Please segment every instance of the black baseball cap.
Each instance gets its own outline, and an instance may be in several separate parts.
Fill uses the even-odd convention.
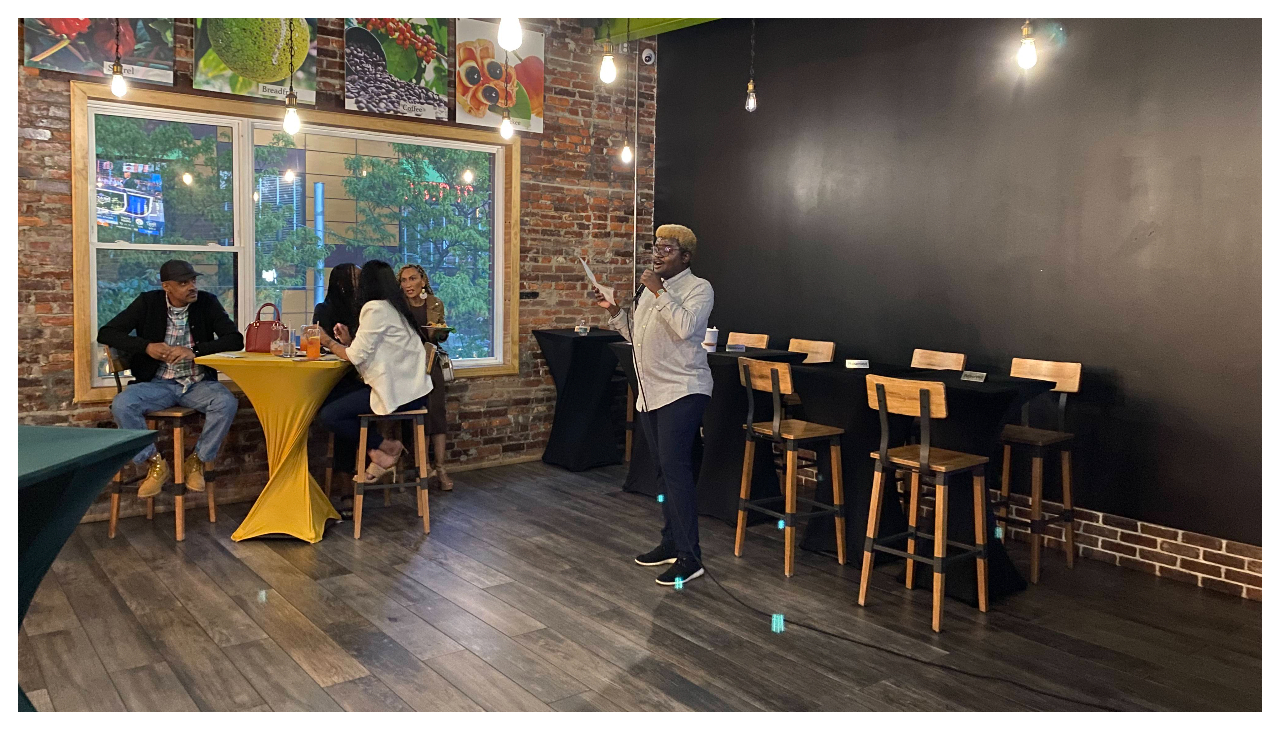
[[[188,261],[174,259],[166,262],[160,267],[160,282],[173,281],[181,283],[195,278],[200,275],[192,266]]]

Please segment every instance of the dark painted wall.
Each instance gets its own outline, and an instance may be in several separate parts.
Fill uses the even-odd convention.
[[[717,301],[712,323],[722,329],[770,333],[782,347],[790,337],[836,340],[841,356],[906,363],[914,347],[966,352],[973,368],[1007,373],[1011,356],[1084,362],[1087,374],[1068,426],[1081,435],[1075,463],[1077,505],[1252,543],[1261,543],[1261,28],[1257,20],[1064,20],[1062,45],[1040,41],[1040,63],[1025,75],[1015,64],[1020,21],[759,20],[756,65],[759,111],[744,112],[749,29],[745,20],[722,20],[660,37],[655,221],[690,225],[701,239],[695,271],[713,282]]]

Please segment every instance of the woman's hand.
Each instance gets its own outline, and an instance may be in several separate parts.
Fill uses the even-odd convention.
[[[352,337],[347,327],[341,323],[336,323],[334,329],[335,334],[338,341],[345,346],[350,346],[352,339]]]

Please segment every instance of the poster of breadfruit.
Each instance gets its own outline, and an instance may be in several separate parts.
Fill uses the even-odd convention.
[[[127,79],[167,85],[173,84],[174,46],[174,23],[172,18],[24,18],[24,65],[33,67],[97,77],[109,77],[117,54],[117,19],[119,23],[118,48],[124,75]]]
[[[424,18],[346,18],[344,35],[345,59],[345,109],[441,120],[448,120],[448,32],[446,19]]]
[[[520,48],[507,52],[497,44],[498,24],[469,19],[457,19],[457,42],[455,55],[456,71],[456,94],[457,122],[496,128],[500,126],[504,111],[508,112],[515,129],[541,133],[543,128],[544,34],[524,30]]]
[[[288,92],[290,74],[299,103],[315,104],[317,18],[196,18],[194,88],[224,93],[283,100]]]

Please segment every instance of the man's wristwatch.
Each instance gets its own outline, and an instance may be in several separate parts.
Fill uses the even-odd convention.
[[[655,298],[659,297],[663,294],[667,292],[666,291],[664,287],[660,287],[655,294]]]

